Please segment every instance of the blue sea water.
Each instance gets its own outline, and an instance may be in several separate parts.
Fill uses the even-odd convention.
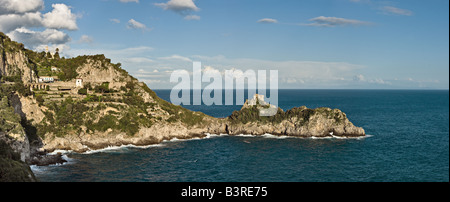
[[[449,90],[279,90],[279,106],[284,110],[304,105],[309,108],[326,107],[341,109],[354,124],[364,128],[369,137],[354,139],[344,139],[278,138],[274,136],[253,137],[249,136],[212,136],[206,139],[183,141],[170,141],[144,148],[132,147],[111,148],[87,154],[66,153],[69,162],[64,164],[39,167],[31,166],[39,181],[119,181],[182,182],[198,181],[203,182],[217,181],[236,182],[258,182],[262,181],[289,182],[339,182],[343,181],[358,182],[384,182],[449,181]],[[184,106],[189,109],[203,112],[214,117],[225,117],[231,114],[233,110],[239,110],[241,106],[201,106]],[[155,90],[161,98],[169,100],[170,90]]]

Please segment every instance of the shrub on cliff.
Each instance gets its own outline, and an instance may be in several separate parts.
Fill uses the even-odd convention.
[[[30,182],[37,181],[33,173],[27,164],[20,161],[20,155],[12,150],[12,149],[7,143],[0,139],[0,182]]]
[[[88,93],[86,88],[82,88],[78,90],[78,94],[83,95],[87,95]]]

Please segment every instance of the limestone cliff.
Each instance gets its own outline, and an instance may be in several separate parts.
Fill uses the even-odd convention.
[[[19,76],[23,83],[28,83],[37,81],[37,76],[33,70],[28,64],[28,58],[25,53],[24,45],[10,40],[7,36],[0,32],[0,76],[6,76],[10,77]]]
[[[327,108],[309,109],[305,107],[294,108],[285,112],[276,106],[266,104],[261,96],[248,100],[242,109],[223,119],[211,117],[199,112],[193,112],[179,106],[174,105],[160,98],[146,85],[130,75],[119,64],[114,64],[103,55],[87,56],[80,56],[73,58],[47,58],[45,53],[38,53],[24,49],[17,43],[9,41],[2,34],[3,42],[0,48],[3,54],[1,75],[3,82],[0,90],[8,99],[11,106],[19,116],[28,140],[24,139],[29,145],[30,160],[36,159],[34,155],[61,149],[79,152],[129,144],[138,145],[158,144],[164,140],[204,137],[206,133],[218,134],[227,133],[231,135],[244,134],[261,135],[267,133],[303,137],[346,136],[344,137],[363,136],[365,130],[354,126],[340,110]],[[47,83],[37,83],[37,76],[54,76],[58,81]],[[5,41],[12,44],[10,53],[6,54]],[[11,78],[12,72],[20,72],[20,78]],[[5,135],[12,136],[11,131]],[[59,69],[55,73],[52,69]]]

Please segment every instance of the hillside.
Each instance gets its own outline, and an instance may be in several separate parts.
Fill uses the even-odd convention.
[[[0,97],[2,101],[0,121],[0,140],[4,140],[15,152],[19,153],[21,161],[31,164],[43,165],[54,162],[63,162],[60,158],[51,157],[46,153],[58,150],[71,150],[77,152],[83,152],[112,146],[129,145],[146,145],[159,143],[165,140],[204,137],[206,133],[226,133],[233,135],[244,133],[260,135],[267,133],[303,137],[336,135],[341,136],[364,136],[364,129],[353,126],[339,109],[332,110],[327,108],[309,109],[305,107],[291,109],[285,112],[279,108],[275,116],[267,117],[259,116],[261,106],[245,104],[242,109],[223,119],[214,118],[199,112],[194,112],[172,104],[158,97],[147,85],[133,77],[118,64],[113,63],[103,55],[81,56],[70,58],[60,57],[58,51],[54,54],[43,52],[35,52],[24,48],[23,44],[12,41],[4,34],[0,32]],[[254,99],[253,103],[260,103]]]

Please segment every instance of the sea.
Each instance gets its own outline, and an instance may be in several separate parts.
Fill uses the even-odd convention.
[[[353,124],[365,129],[367,136],[362,138],[297,138],[267,134],[262,136],[254,136],[246,134],[231,136],[224,134],[209,134],[203,139],[181,140],[175,139],[144,147],[128,145],[120,147],[112,147],[80,154],[62,150],[67,163],[47,166],[30,166],[38,179],[43,182],[449,182],[449,90],[278,90],[278,105],[284,110],[305,105],[309,108],[326,107],[341,109]],[[235,110],[239,110],[242,106],[237,105],[225,106],[188,105],[183,107],[217,117],[227,117]],[[158,96],[166,100],[170,99],[170,90],[155,90]]]

